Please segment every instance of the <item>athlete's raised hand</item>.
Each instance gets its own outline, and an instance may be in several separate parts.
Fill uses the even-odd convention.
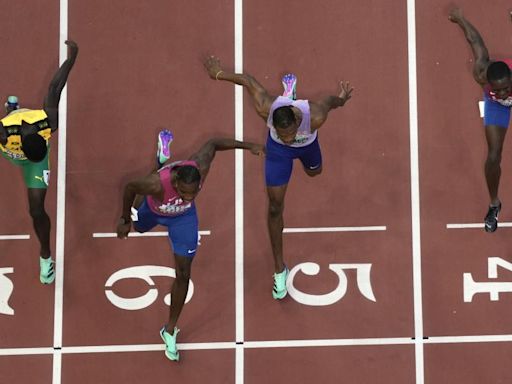
[[[66,40],[65,43],[68,47],[68,58],[76,58],[79,49],[77,43],[72,40]]]
[[[343,104],[344,103],[350,99],[352,94],[353,88],[351,87],[349,82],[346,82],[340,81],[339,86],[340,84],[340,92],[338,96],[339,98],[343,100]]]
[[[265,146],[260,144],[250,143],[250,152],[255,155],[261,156],[265,155],[266,151],[266,150]]]
[[[218,77],[219,73],[223,71],[220,63],[220,59],[213,55],[210,55],[204,59],[203,64],[208,73],[210,77],[210,78],[218,80]]]
[[[458,23],[464,20],[464,17],[461,9],[457,7],[455,8],[453,8],[449,13],[448,18],[451,22],[456,23]]]
[[[131,228],[131,221],[125,222],[127,221],[122,218],[121,218],[118,223],[117,228],[117,236],[119,239],[123,239],[127,238]]]

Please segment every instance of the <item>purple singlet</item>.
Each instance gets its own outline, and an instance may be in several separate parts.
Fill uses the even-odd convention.
[[[192,207],[193,202],[183,201],[178,194],[171,182],[171,174],[173,169],[182,166],[190,165],[198,168],[197,162],[186,160],[184,161],[178,161],[170,164],[159,169],[158,172],[161,184],[164,190],[164,197],[162,201],[157,200],[151,196],[146,196],[147,203],[151,211],[161,216],[177,216],[182,214]]]
[[[312,143],[317,138],[317,131],[311,132],[311,121],[309,104],[307,100],[292,100],[288,97],[278,96],[271,105],[267,122],[267,125],[270,129],[270,136],[277,143],[293,147],[304,147]],[[275,109],[284,106],[290,106],[298,108],[301,112],[302,116],[302,120],[299,126],[294,142],[291,144],[284,144],[279,138],[273,124],[272,116]]]

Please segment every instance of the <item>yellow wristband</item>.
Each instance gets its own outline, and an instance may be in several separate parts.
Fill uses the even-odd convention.
[[[218,79],[218,75],[224,71],[220,70],[221,71],[217,72],[216,76],[215,77],[217,81]]]

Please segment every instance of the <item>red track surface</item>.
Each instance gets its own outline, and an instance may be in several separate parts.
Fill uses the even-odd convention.
[[[331,264],[372,264],[371,283],[376,302],[364,298],[357,287],[355,271],[347,271],[348,289],[343,299],[330,306],[306,306],[289,297],[278,303],[271,298],[272,257],[266,229],[266,203],[262,159],[244,155],[244,340],[236,340],[235,267],[235,153],[219,153],[197,202],[201,229],[212,233],[204,237],[193,267],[194,296],[180,317],[182,359],[178,365],[165,359],[158,332],[168,313],[163,300],[171,284],[170,278],[154,277],[159,298],[145,309],[128,311],[115,307],[105,296],[105,283],[112,274],[124,268],[145,265],[173,267],[166,238],[95,239],[93,232],[113,232],[120,210],[122,185],[129,179],[146,173],[152,165],[156,134],[163,126],[172,129],[176,138],[173,147],[175,159],[187,157],[212,135],[234,137],[234,93],[231,84],[210,80],[202,67],[201,56],[212,52],[228,67],[234,62],[234,3],[225,1],[207,6],[184,1],[147,3],[90,1],[69,1],[69,37],[79,42],[80,54],[68,84],[65,258],[62,345],[54,346],[54,286],[41,286],[38,281],[37,244],[30,224],[21,176],[7,161],[0,161],[3,184],[0,211],[0,234],[31,233],[32,240],[0,241],[0,268],[15,268],[8,276],[15,286],[9,302],[16,315],[0,314],[0,382],[15,383],[67,383],[139,383],[144,382],[233,383],[243,354],[243,383],[349,383],[410,384],[416,381],[412,243],[407,30],[407,1],[331,1],[287,4],[268,1],[244,1],[244,67],[275,95],[280,92],[280,77],[289,70],[299,76],[298,96],[312,100],[336,92],[338,80],[348,80],[356,87],[353,99],[341,110],[333,111],[320,133],[325,173],[310,180],[297,165],[287,192],[285,227],[386,226],[386,231],[284,234],[285,258],[290,268],[309,261],[321,266],[316,278],[298,273],[293,286],[315,296],[330,293],[339,280],[328,268]],[[475,281],[487,281],[488,256],[510,259],[508,227],[490,235],[476,229],[446,230],[446,223],[481,222],[488,201],[483,174],[485,142],[476,104],[481,93],[471,77],[470,52],[460,30],[446,20],[449,3],[435,0],[416,3],[423,322],[425,384],[509,383],[512,376],[506,369],[511,343],[441,343],[438,336],[511,335],[509,295],[501,294],[499,301],[490,301],[488,294],[476,294],[471,303],[463,302],[463,273],[470,272]],[[43,6],[32,0],[0,14],[2,47],[0,89],[3,95],[17,94],[26,107],[40,107],[49,81],[58,63],[58,1]],[[496,57],[508,56],[510,28],[505,1],[477,4],[468,0],[459,2]],[[263,143],[267,129],[244,94],[244,138]],[[55,223],[58,139],[52,138],[52,181],[47,200],[47,208]],[[507,176],[512,154],[505,149],[501,193],[504,203],[503,220],[508,221],[512,186]],[[134,279],[117,282],[114,290],[118,296],[135,297],[148,291],[147,283]],[[56,382],[51,365],[62,353],[61,380]],[[115,353],[85,347],[117,346]],[[320,339],[349,345],[320,346]],[[363,339],[377,339],[367,345],[355,345]],[[137,346],[128,352],[120,352],[121,346]],[[498,281],[507,282],[506,270]]]

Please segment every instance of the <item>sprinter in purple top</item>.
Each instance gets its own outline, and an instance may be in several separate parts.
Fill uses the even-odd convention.
[[[171,360],[179,360],[179,354],[176,347],[176,336],[179,331],[175,326],[184,304],[187,293],[191,269],[191,264],[195,255],[198,241],[198,221],[194,201],[208,173],[216,152],[238,148],[250,150],[253,154],[262,155],[265,149],[262,145],[230,139],[215,138],[206,142],[200,149],[186,161],[178,161],[165,166],[140,179],[129,182],[124,189],[122,214],[117,227],[117,234],[119,238],[126,238],[131,229],[132,221],[136,232],[147,232],[157,225],[162,225],[168,228],[169,237],[174,253],[176,276],[171,291],[171,304],[168,323],[161,330],[161,336],[166,344],[166,356]]]
[[[253,100],[256,111],[266,122],[270,130],[266,143],[265,176],[269,201],[268,218],[268,228],[270,236],[275,268],[273,294],[274,299],[283,299],[286,295],[286,279],[288,275],[288,270],[283,261],[282,241],[284,200],[287,187],[292,171],[293,160],[298,158],[301,162],[306,173],[310,176],[316,176],[322,172],[322,159],[317,135],[317,131],[325,121],[330,110],[343,106],[351,97],[352,89],[348,83],[340,82],[340,93],[336,96],[329,96],[317,102],[305,100],[294,100],[288,97],[279,97],[271,96],[263,86],[253,77],[249,75],[230,72],[223,69],[218,58],[214,56],[209,56],[204,60],[204,65],[211,79],[228,81],[246,87]],[[294,94],[294,89],[285,94]]]

